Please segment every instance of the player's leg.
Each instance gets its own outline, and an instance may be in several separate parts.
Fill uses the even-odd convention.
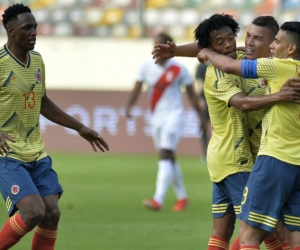
[[[213,231],[208,244],[208,250],[225,250],[229,249],[229,242],[232,236],[235,227],[236,215],[234,207],[232,200],[231,192],[229,190],[233,191],[235,198],[239,204],[242,196],[243,188],[244,184],[236,184],[239,190],[235,193],[232,188],[228,187],[224,180],[218,183],[213,183],[212,213],[213,215]]]
[[[264,239],[264,243],[266,247],[267,250],[282,250],[282,247],[283,245],[277,236],[275,232],[276,231],[269,233]]]
[[[183,211],[187,206],[189,202],[185,188],[184,184],[183,177],[179,163],[175,160],[173,167],[174,169],[174,178],[172,184],[174,190],[177,198],[177,200],[174,206],[173,207],[173,211],[178,212]]]
[[[35,229],[33,238],[32,243],[32,250],[50,250],[54,249],[55,241],[56,243],[58,223],[60,218],[60,211],[58,205],[58,200],[63,191],[61,186],[58,181],[58,177],[56,173],[52,167],[52,161],[50,157],[45,157],[43,160],[37,161],[35,166],[31,174],[34,181],[42,197],[45,208],[45,212],[43,218],[39,222]]]
[[[288,230],[288,236],[290,240],[291,244],[291,249],[296,250],[300,250],[300,232],[298,231],[292,231]]]
[[[286,230],[287,236],[289,240],[291,247],[291,249],[296,250],[300,250],[300,222],[299,224],[300,218],[300,170],[299,166],[294,166],[289,168],[296,168],[297,172],[297,174],[296,174],[291,171],[291,174],[297,175],[295,181],[293,181],[293,189],[288,198],[283,206],[282,211],[282,222]],[[290,172],[290,169],[286,170]]]
[[[289,196],[293,187],[294,179],[297,175],[297,171],[298,169],[273,157],[265,156],[259,156],[256,161],[245,189],[244,196],[242,203],[242,211],[241,218],[243,221],[241,224],[241,243],[242,249],[259,249],[259,245],[269,233],[274,231],[278,221],[280,218],[280,212],[283,206],[283,201],[288,199]]]
[[[233,234],[235,226],[235,223],[236,217],[233,211],[231,213],[227,214],[220,218],[213,218],[213,231],[208,243],[208,250],[228,250],[229,248],[229,242]]]
[[[145,206],[153,210],[158,211],[160,210],[163,204],[165,196],[172,180],[174,176],[173,165],[174,158],[172,150],[168,152],[166,149],[163,149],[163,143],[164,129],[162,125],[153,124],[152,127],[153,139],[155,147],[158,151],[159,157],[158,165],[158,169],[156,179],[155,192],[153,198],[149,200],[144,200],[143,203]]]
[[[241,250],[243,249],[252,250],[260,249],[259,247],[261,243],[269,234],[269,232],[262,229],[253,227],[241,220],[241,224],[240,243],[241,246],[240,247]]]
[[[12,216],[4,225],[0,232],[0,249],[8,249],[16,244],[23,237],[36,226],[43,217],[45,212],[45,207],[42,199],[32,180],[30,173],[32,167],[32,163],[26,163],[6,157],[0,157],[0,190],[5,201],[9,216]],[[14,214],[18,209],[20,212],[14,215]]]
[[[46,210],[45,214],[43,218],[36,227],[35,229],[33,238],[32,243],[32,250],[50,250],[54,249],[54,247],[57,237],[57,232],[58,224],[60,216],[60,211],[58,205],[58,196],[57,194],[55,195],[50,195],[43,198]]]
[[[175,151],[180,140],[181,133],[183,125],[183,121],[181,116],[173,117],[173,119],[168,122],[167,126],[164,126],[161,139],[161,146],[162,150],[160,152],[160,159],[168,160],[172,162],[173,178],[171,184],[175,192],[177,199],[176,203],[173,207],[173,211],[179,212],[184,210],[188,204],[188,200],[187,195],[184,184],[182,172],[179,164],[176,158]]]

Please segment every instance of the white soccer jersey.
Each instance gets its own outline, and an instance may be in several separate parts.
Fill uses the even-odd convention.
[[[156,124],[165,122],[166,120],[175,119],[183,116],[184,109],[182,97],[181,86],[186,86],[192,84],[192,79],[188,72],[187,68],[183,65],[173,59],[169,59],[163,66],[155,64],[154,60],[147,61],[142,64],[138,72],[137,81],[139,81],[147,84],[150,104],[152,111],[152,122]]]

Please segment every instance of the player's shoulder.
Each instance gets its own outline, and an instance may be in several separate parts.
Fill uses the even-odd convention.
[[[0,60],[1,60],[7,56],[9,56],[9,54],[6,48],[5,49],[5,45],[4,45],[0,47]]]
[[[186,65],[185,65],[181,62],[173,58],[169,59],[168,59],[167,63],[169,64],[167,65],[173,65],[178,66],[178,67],[187,69]]]

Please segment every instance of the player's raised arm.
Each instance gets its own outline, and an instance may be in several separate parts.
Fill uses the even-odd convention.
[[[159,59],[168,59],[176,56],[179,57],[196,57],[199,51],[197,44],[198,43],[191,43],[183,45],[178,46],[173,42],[167,42],[167,44],[156,44],[152,52],[153,58],[154,59],[155,59],[156,64]]]
[[[207,48],[203,48],[198,54],[197,57],[200,63],[204,64],[207,60],[208,61],[221,71],[229,74],[242,75],[242,61],[244,60],[236,60],[229,57],[228,56],[219,54]]]

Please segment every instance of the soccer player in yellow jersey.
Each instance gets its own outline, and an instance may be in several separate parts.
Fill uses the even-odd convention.
[[[300,250],[300,177],[300,156],[299,152],[300,138],[298,130],[300,123],[300,106],[297,104],[279,102],[268,109],[263,118],[263,130],[260,147],[255,165],[245,188],[242,204],[242,209],[241,224],[242,228],[241,239],[241,249],[259,249],[259,245],[261,241],[268,233],[273,231],[278,220],[282,220],[284,225],[287,229],[289,239],[293,250]],[[300,70],[300,22],[285,22],[281,27],[270,47],[273,51],[274,58],[263,58],[255,60],[235,60],[218,54],[208,49],[204,49],[199,52],[198,56],[199,62],[209,61],[222,71],[251,78],[264,77],[267,82],[266,90],[268,95],[276,93],[280,90],[284,81],[291,76],[298,77]]]
[[[230,207],[234,206],[238,218],[242,192],[247,180],[247,172],[251,171],[252,166],[247,169],[249,163],[253,158],[249,150],[250,146],[249,142],[247,125],[245,121],[247,117],[237,109],[244,111],[257,110],[273,104],[280,100],[292,101],[289,96],[292,92],[287,92],[285,97],[281,96],[259,97],[252,96],[248,97],[241,92],[241,78],[231,75],[226,75],[211,65],[206,72],[205,93],[208,103],[214,131],[209,147],[208,158],[208,165],[210,176],[214,184],[213,206],[214,226],[213,234],[209,243],[209,247],[220,247],[215,249],[227,249],[226,241],[230,239],[234,225],[235,217]],[[194,50],[190,48],[195,48],[195,44],[189,44],[190,47],[183,46],[175,47],[176,52],[178,56],[194,56],[199,47],[206,47],[210,46],[215,51],[227,55],[224,51],[218,51],[217,47],[226,46],[231,50],[230,41],[225,40],[226,36],[222,35],[216,27],[224,25],[224,19],[218,17],[222,15],[214,15],[210,19],[213,23],[205,22],[195,30],[195,36],[198,41],[198,45]],[[155,58],[175,56],[173,51],[161,45],[153,52]],[[238,181],[233,181],[237,186],[232,185],[228,182],[238,175],[244,175],[244,182]],[[267,39],[258,51],[262,51],[273,41],[268,35]],[[247,51],[250,57],[255,55],[255,49],[252,44],[252,48]],[[259,19],[254,21],[256,27],[262,22],[266,23],[266,20]],[[274,17],[266,17],[271,26],[274,25]],[[225,29],[223,33],[228,35],[229,39],[233,39],[229,31]],[[210,25],[213,32],[207,37],[207,30]],[[239,192],[240,198],[231,194],[234,190]],[[228,200],[216,198],[222,193]],[[267,38],[260,37],[256,34],[255,39],[259,40]],[[276,31],[271,32],[270,37],[275,36],[278,26]],[[248,41],[248,47],[251,47],[251,41]],[[234,175],[241,172],[242,174]]]
[[[104,139],[99,137],[98,133],[85,126],[75,119],[64,112],[52,102],[46,93],[45,78],[45,67],[41,55],[33,50],[35,46],[37,33],[37,23],[29,8],[21,4],[15,4],[5,9],[3,16],[3,24],[6,30],[8,39],[7,43],[0,48],[0,169],[0,190],[3,197],[10,217],[4,225],[0,232],[0,250],[11,249],[22,237],[35,228],[31,250],[53,250],[55,244],[60,213],[58,201],[63,191],[56,173],[53,169],[51,159],[46,153],[40,129],[39,120],[40,114],[58,124],[75,130],[90,143],[94,151],[98,148],[102,151],[109,150],[108,146]]]

